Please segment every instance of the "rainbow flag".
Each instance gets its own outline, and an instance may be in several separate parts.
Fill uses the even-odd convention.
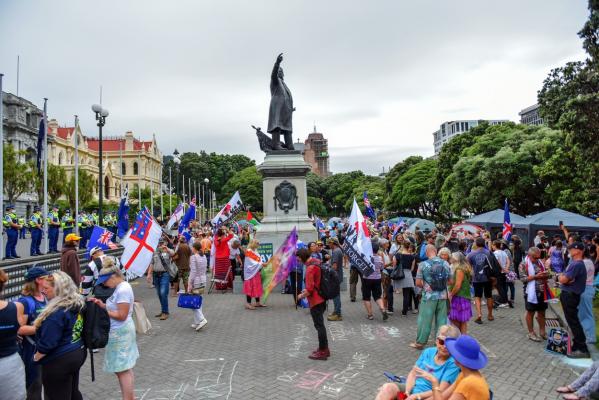
[[[557,303],[560,301],[559,300],[556,296],[556,288],[550,288],[549,285],[545,284],[544,287],[545,287],[544,292],[544,302],[549,303]]]
[[[298,239],[297,229],[294,227],[286,239],[273,255],[269,261],[267,266],[262,269],[262,276],[263,290],[262,303],[265,303],[272,290],[280,283],[285,281],[289,275],[290,271],[296,267],[297,263],[297,259],[295,255],[296,247]]]

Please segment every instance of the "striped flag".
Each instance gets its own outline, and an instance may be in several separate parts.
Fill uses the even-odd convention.
[[[512,228],[511,224],[510,219],[509,207],[507,198],[505,199],[504,210],[504,220],[503,225],[502,238],[509,242],[511,240],[512,232]]]

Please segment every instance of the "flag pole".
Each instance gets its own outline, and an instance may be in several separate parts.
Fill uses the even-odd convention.
[[[172,214],[172,168],[173,167],[169,166],[169,219]]]
[[[151,181],[150,184],[150,208],[152,217],[154,215],[153,198],[153,185]]]
[[[4,74],[0,73],[0,145],[2,145],[2,151],[0,151],[0,212],[4,212],[4,196],[3,191],[4,186],[3,177],[3,148],[4,144],[3,139],[3,96],[2,87],[3,75]],[[0,260],[4,258],[4,239],[3,235],[0,235]]]
[[[123,169],[122,150],[122,141],[119,141],[119,148],[120,168],[120,191],[119,196],[122,197],[123,193]]]
[[[160,175],[160,198],[161,218],[161,222],[165,221],[164,220],[164,216],[163,197],[163,166],[161,162]]]
[[[79,172],[78,174],[79,162],[79,158],[78,151],[79,139],[78,132],[79,126],[78,117],[79,116],[75,115],[75,170],[74,172],[75,176],[74,181],[75,179],[75,213],[74,217],[75,223],[75,233],[79,236],[79,226],[77,221],[79,213],[79,189],[78,180]]]
[[[182,174],[182,189],[181,191],[183,203],[185,203],[185,183],[184,174]]]
[[[47,176],[48,142],[47,108],[47,98],[44,98],[44,130],[45,128],[44,137],[44,145],[43,149],[44,157],[44,217],[44,252],[47,254],[49,250],[48,225],[47,216],[48,218],[48,199]]]
[[[138,197],[139,211],[141,211],[142,207],[141,200],[141,149],[138,155]]]

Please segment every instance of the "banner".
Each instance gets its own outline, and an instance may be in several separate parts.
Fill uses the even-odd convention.
[[[213,226],[216,227],[222,225],[233,218],[243,209],[243,204],[240,197],[238,190],[228,202],[211,221]]]
[[[148,209],[144,208],[137,216],[134,225],[125,238],[121,243],[125,248],[121,257],[121,263],[126,271],[128,277],[133,276],[142,276],[146,271],[152,260],[153,255],[160,239],[162,231],[159,225],[150,214]]]
[[[373,273],[375,268],[372,259],[373,254],[370,234],[364,218],[354,197],[353,208],[349,220],[349,226],[346,238],[341,246],[342,250],[349,259],[351,265],[357,269],[361,273],[363,277],[367,277]]]
[[[170,230],[175,223],[176,223],[183,217],[184,213],[184,207],[183,203],[180,203],[173,212],[166,226],[166,230]]]

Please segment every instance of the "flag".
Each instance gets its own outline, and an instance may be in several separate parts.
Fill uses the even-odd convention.
[[[129,211],[128,190],[128,184],[127,184],[119,204],[117,228],[118,228],[117,235],[119,238],[123,238],[129,229],[129,214],[128,216]]]
[[[238,190],[228,202],[211,221],[213,226],[217,227],[225,223],[234,217],[238,213],[242,210],[243,206]]]
[[[248,223],[249,223],[255,227],[259,226],[260,224],[260,223],[254,216],[248,209],[246,219]]]
[[[309,308],[309,303],[307,299],[308,298],[303,297],[299,302],[299,305],[303,308]],[[300,294],[305,288],[305,284],[304,279],[300,279],[300,283],[301,285],[300,290]],[[302,276],[305,277],[305,265],[303,265],[302,268]]]
[[[184,236],[189,244],[191,238],[191,234],[189,228],[190,223],[194,219],[195,215],[196,205],[195,203],[197,198],[193,197],[190,203],[189,207],[187,211],[181,220],[178,228],[179,234]]]
[[[324,223],[317,217],[315,219],[315,225],[316,229],[320,232],[327,228],[326,227]]]
[[[176,208],[170,218],[166,227],[169,231],[175,223],[176,223],[183,217],[184,213],[184,207],[183,203],[180,203]]]
[[[158,224],[150,214],[148,209],[146,207],[138,213],[134,224],[128,235],[122,242],[124,249],[121,259],[121,263],[126,271],[128,276],[142,276],[145,272],[150,264],[155,250],[162,233],[162,231]]]
[[[44,117],[40,121],[38,134],[37,149],[36,165],[38,173],[38,175],[42,175],[42,158],[44,155],[44,144],[46,132],[45,121]]]
[[[363,196],[363,200],[365,207],[365,215],[373,220],[377,219],[376,218],[376,214],[374,210],[373,210],[371,206],[367,195],[367,191],[364,191]]]
[[[544,298],[544,302],[548,303],[552,303],[554,304],[559,302],[559,300],[556,295],[557,288],[552,288],[546,283],[544,286],[544,292],[543,296]]]
[[[392,235],[392,241],[395,241],[395,239],[400,230],[402,225],[399,223],[395,225]]]
[[[114,234],[106,229],[99,226],[94,226],[92,233],[88,242],[87,249],[87,255],[89,258],[89,253],[91,249],[97,246],[101,247],[103,251],[104,250],[111,249],[116,249],[118,246],[113,242],[113,238]]]
[[[348,257],[351,264],[361,273],[363,277],[367,277],[373,273],[375,269],[372,259],[373,253],[369,230],[365,220],[354,197],[352,211],[349,220],[349,225],[346,238],[342,244],[341,248]]]
[[[504,220],[503,225],[502,238],[509,242],[511,240],[512,232],[512,228],[511,224],[510,219],[509,207],[507,198],[505,199],[504,210]]]
[[[262,301],[264,303],[275,286],[287,279],[291,270],[295,268],[297,264],[297,257],[295,256],[296,246],[298,239],[297,229],[295,226],[283,243],[272,256],[267,265],[262,271],[262,279],[264,291]]]

